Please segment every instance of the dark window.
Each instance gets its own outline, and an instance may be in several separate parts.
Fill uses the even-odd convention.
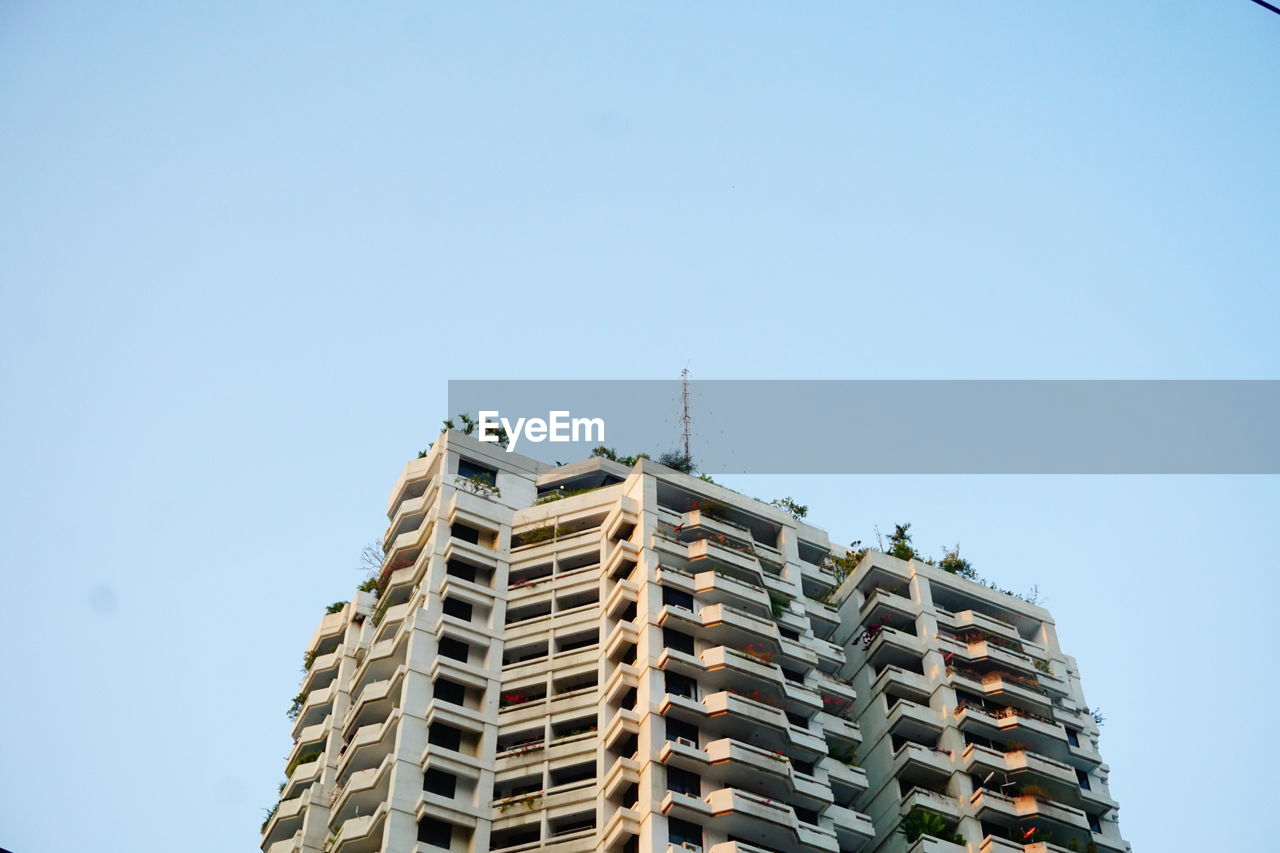
[[[1066,730],[1067,738],[1070,745],[1075,746],[1079,746],[1079,732],[1067,726]]]
[[[696,746],[699,740],[699,731],[697,726],[684,721],[672,718],[666,719],[666,739],[670,741],[678,739],[684,739],[690,741]]]
[[[473,606],[466,602],[456,599],[447,596],[443,601],[442,605],[444,613],[467,622],[471,621],[473,614]]]
[[[476,582],[476,567],[456,559],[448,561],[446,568],[447,574],[470,582]]]
[[[439,638],[438,645],[438,650],[440,655],[456,660],[464,662],[468,661],[470,648],[468,644],[454,638],[448,636]]]
[[[664,647],[689,654],[695,654],[695,642],[692,636],[681,632],[670,629],[664,629],[663,633]]]
[[[697,699],[697,683],[693,678],[677,673],[665,672],[666,689],[668,693],[675,695],[693,699]]]
[[[778,628],[779,634],[783,637],[794,641],[798,641],[800,636],[799,633],[791,629],[780,626]]]
[[[465,701],[466,688],[462,685],[447,679],[440,678],[435,681],[433,687],[433,697],[442,701],[457,705],[464,705]]]
[[[694,599],[692,595],[684,591],[667,586],[664,586],[662,590],[662,604],[679,607],[692,611],[694,608]]]
[[[596,774],[596,769],[594,761],[581,764],[573,765],[565,768],[553,770],[551,774],[551,786],[563,785],[594,778]]]
[[[462,524],[452,524],[450,532],[452,537],[471,544],[479,544],[479,530]]]
[[[1076,773],[1079,785],[1084,790],[1092,790],[1088,773],[1080,769],[1076,769]]]
[[[675,767],[667,767],[667,780],[668,790],[694,797],[701,797],[700,777],[695,773]]]
[[[429,726],[428,737],[428,743],[455,751],[460,751],[462,732],[457,728],[441,723],[434,723]]]
[[[789,681],[800,684],[804,684],[804,674],[784,667],[782,669],[784,677]]]
[[[789,711],[784,711],[785,714],[788,720],[791,725],[803,729],[808,729],[809,723],[807,719],[796,713]]]
[[[699,825],[677,818],[668,818],[668,825],[669,840],[671,844],[678,846],[686,842],[701,846],[703,841],[702,829]]]
[[[457,779],[455,775],[436,769],[428,769],[424,775],[424,790],[451,799],[455,796],[456,791]]]
[[[815,763],[798,759],[792,758],[791,763],[793,769],[803,774],[811,776],[815,775]]]
[[[458,475],[464,478],[475,478],[484,481],[491,485],[496,485],[496,470],[490,468],[471,461],[465,458],[460,458],[458,465]]]
[[[1088,821],[1091,832],[1099,835],[1102,831],[1100,821],[1096,815],[1088,815]]]
[[[428,845],[447,849],[451,847],[453,826],[447,822],[429,817],[424,817],[419,821],[417,840]]]

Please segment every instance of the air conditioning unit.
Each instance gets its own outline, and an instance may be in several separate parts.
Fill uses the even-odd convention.
[[[702,846],[693,842],[685,841],[680,843],[680,848],[687,851],[691,851],[691,853],[702,853]]]
[[[697,749],[698,747],[697,743],[692,739],[683,737],[677,737],[675,740],[676,743],[681,744],[690,748]],[[702,849],[697,846],[698,851]]]

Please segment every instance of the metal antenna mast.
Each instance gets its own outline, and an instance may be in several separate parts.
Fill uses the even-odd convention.
[[[681,417],[684,458],[686,462],[691,461],[691,434],[690,430],[691,420],[689,405],[689,398],[688,381],[689,371],[687,367],[682,370],[682,413]]]

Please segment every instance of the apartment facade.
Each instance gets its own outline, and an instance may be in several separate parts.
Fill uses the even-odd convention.
[[[309,644],[280,801],[263,826],[263,853],[351,853],[712,851],[716,853],[819,853],[1056,850],[1039,838],[1019,838],[1028,825],[1081,849],[1124,850],[1073,660],[1060,654],[1047,612],[928,567],[870,552],[843,580],[833,571],[827,534],[767,504],[644,459],[631,468],[602,458],[553,467],[451,430],[405,468],[389,499],[384,566],[375,585],[322,619]],[[918,805],[945,821],[947,838],[896,832],[901,817]]]

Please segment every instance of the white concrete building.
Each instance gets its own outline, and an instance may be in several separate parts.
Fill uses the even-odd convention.
[[[965,845],[895,832],[902,814],[919,803],[964,837],[968,851],[1051,851],[1075,841],[1124,850],[1073,665],[1059,650],[1047,612],[928,567],[872,553],[841,583],[826,558],[834,550],[825,533],[759,501],[645,460],[630,468],[601,458],[553,467],[451,431],[405,469],[392,491],[379,585],[323,618],[310,643],[280,802],[263,827],[264,853],[366,853],[658,851],[853,853],[857,851],[964,851]],[[1048,845],[1010,840],[1032,822],[1056,833]],[[1035,780],[1032,797],[1006,787],[1007,780]]]

